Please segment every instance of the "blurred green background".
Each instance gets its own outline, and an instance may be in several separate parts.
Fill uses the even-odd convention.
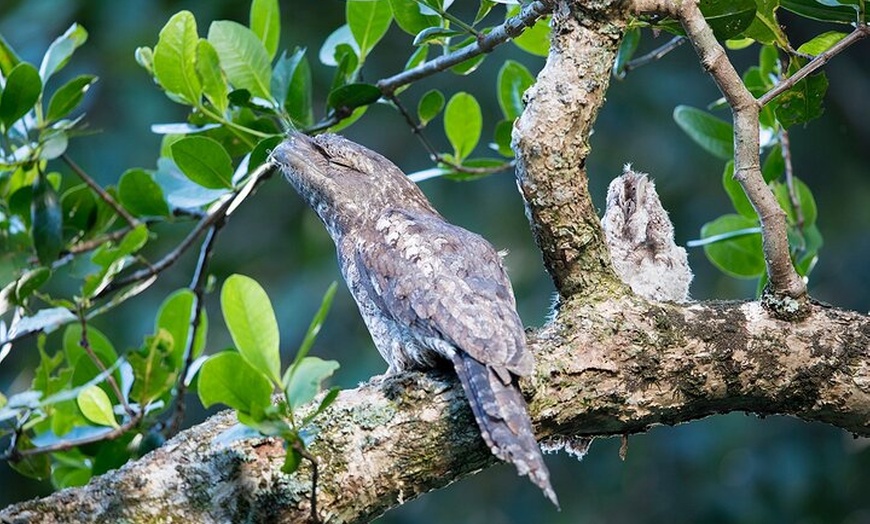
[[[558,514],[531,483],[517,478],[512,467],[500,465],[389,512],[379,523],[467,522],[472,523],[579,522],[870,522],[870,442],[826,426],[780,417],[731,414],[631,437],[626,460],[618,458],[618,439],[597,440],[582,463],[560,454],[548,458],[563,511]],[[159,29],[176,10],[189,9],[196,15],[201,35],[215,18],[247,22],[248,2],[230,1],[1,0],[0,31],[24,59],[37,63],[50,42],[73,22],[84,24],[91,37],[55,82],[88,72],[101,77],[85,98],[90,128],[99,133],[73,142],[69,154],[104,185],[113,184],[128,167],[154,168],[160,139],[149,131],[150,124],[179,121],[184,109],[168,100],[132,58],[136,46],[156,44]],[[670,114],[677,103],[704,107],[719,95],[687,45],[659,62],[631,73],[624,81],[614,81],[595,129],[589,167],[594,200],[602,207],[605,188],[626,162],[652,175],[674,222],[678,244],[697,237],[701,225],[731,208],[720,184],[722,163],[696,147],[674,124]],[[870,98],[870,43],[864,42],[832,61],[826,69],[831,85],[824,117],[790,133],[796,173],[812,188],[817,200],[825,246],[810,282],[811,293],[820,300],[864,312],[870,310]],[[220,282],[235,271],[257,278],[268,290],[279,318],[287,363],[329,283],[339,277],[332,244],[319,222],[286,183],[275,177],[235,215],[220,236],[211,269]],[[509,249],[507,262],[525,324],[540,325],[549,310],[553,289],[531,237],[511,173],[503,173],[470,184],[431,179],[420,186],[449,220],[482,234],[500,249]],[[343,286],[313,352],[321,357],[338,359],[342,365],[333,382],[350,388],[385,368]],[[343,1],[282,0],[282,47],[307,46],[320,108],[333,71],[315,60],[324,37],[343,22]],[[192,252],[146,293],[95,323],[120,349],[137,344],[152,327],[157,306],[168,293],[188,283],[195,256]],[[446,73],[407,90],[401,97],[412,108],[423,92],[437,86],[449,95],[462,89],[478,96],[485,114],[485,137],[500,117],[493,93],[498,68],[507,57],[519,60],[535,73],[544,62],[505,44],[492,53],[477,72],[465,78]],[[390,157],[407,172],[430,167],[426,153],[396,112],[381,104],[344,134]],[[727,278],[710,266],[700,250],[690,250],[690,262],[696,274],[691,293],[697,299],[751,298],[755,283]],[[411,51],[411,38],[393,26],[363,71],[370,82],[400,70]],[[29,386],[37,356],[23,344],[0,366],[0,390],[11,394]],[[3,463],[0,467],[0,506],[50,492],[50,486],[20,477]],[[221,323],[216,296],[209,297],[209,351],[221,350],[231,343]],[[797,44],[820,32],[819,27],[784,17],[788,33]],[[184,235],[187,226],[164,226],[153,257],[166,251]],[[751,49],[733,53],[740,70],[754,61],[757,51]],[[429,139],[447,150],[440,122],[429,126]],[[466,19],[473,15],[477,2],[458,2],[453,10]],[[205,416],[192,396],[191,425]],[[664,42],[646,33],[643,45],[649,48]]]

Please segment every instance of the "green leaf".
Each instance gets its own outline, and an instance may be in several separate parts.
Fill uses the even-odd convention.
[[[422,46],[426,44],[441,45],[445,45],[448,41],[449,38],[464,34],[460,31],[449,27],[432,26],[424,29],[417,34],[413,41],[413,46]]]
[[[233,171],[232,161],[228,153],[220,143],[213,139],[203,136],[187,136],[170,145],[173,159],[183,173],[192,181],[203,187],[211,189],[231,188]]]
[[[200,82],[202,86],[203,93],[215,108],[222,114],[227,110],[229,102],[227,97],[229,90],[224,74],[220,66],[220,59],[214,47],[206,39],[199,39],[196,50],[196,71]]]
[[[22,62],[13,69],[6,80],[5,85],[0,95],[0,121],[8,129],[18,120],[30,111],[38,101],[42,88],[42,82],[36,69],[28,63]]]
[[[153,53],[153,66],[156,79],[166,91],[181,101],[190,105],[197,106],[201,103],[202,87],[196,69],[197,48],[199,39],[197,32],[196,22],[193,14],[185,10],[174,14],[160,32],[158,42]]]
[[[822,53],[828,50],[845,37],[848,35],[846,33],[840,32],[829,31],[816,36],[809,41],[799,46],[797,50],[798,52],[814,56]]]
[[[515,156],[514,152],[511,146],[512,138],[513,121],[503,120],[496,125],[494,136],[496,151],[503,156],[510,158]]]
[[[366,57],[384,35],[388,29],[392,20],[392,11],[389,0],[346,0],[346,19],[351,32],[359,48],[360,61],[364,61]]]
[[[627,30],[623,38],[617,51],[617,55],[612,68],[612,74],[617,78],[622,78],[625,74],[625,67],[632,59],[638,46],[640,39],[640,28],[635,27]]]
[[[314,120],[312,104],[312,83],[311,70],[306,55],[306,49],[296,48],[290,57],[284,52],[275,65],[270,85],[273,96],[289,115],[293,123],[301,127],[311,126]]]
[[[254,34],[260,39],[264,46],[270,59],[276,55],[279,44],[280,36],[280,13],[278,0],[253,0],[250,9],[250,27]]]
[[[174,361],[174,349],[175,343],[171,334],[165,330],[159,329],[155,335],[146,337],[145,344],[136,351],[131,352],[127,355],[127,359],[133,370],[134,380],[130,394],[131,399],[143,406],[148,404],[168,391],[172,387],[181,368],[181,364],[176,365]],[[184,348],[184,342],[180,342],[181,347]]]
[[[757,215],[753,207],[739,182],[734,179],[734,162],[732,160],[727,162],[722,177],[722,184],[731,201],[734,208],[739,214],[750,219],[757,219]]]
[[[797,124],[805,123],[819,117],[824,112],[823,103],[828,85],[828,81],[825,74],[821,72],[809,76],[801,80],[774,100],[776,117],[782,126],[787,128]],[[800,68],[803,59],[793,59],[789,67],[789,77]]]
[[[4,77],[8,77],[14,67],[18,65],[21,61],[21,60],[13,49],[6,41],[0,33],[0,73]]]
[[[445,132],[454,150],[454,156],[460,162],[472,152],[478,143],[482,130],[482,115],[480,107],[477,101],[470,93],[460,92],[451,97],[446,107],[444,118]]]
[[[79,393],[76,399],[77,404],[82,413],[89,421],[99,425],[112,427],[116,428],[119,427],[114,415],[111,401],[106,393],[96,385],[92,385],[82,389]]]
[[[390,4],[397,24],[401,29],[412,36],[429,27],[438,25],[440,22],[440,17],[433,15],[426,15],[422,13],[420,4],[415,0],[390,0]]]
[[[142,67],[152,76],[154,76],[153,55],[153,49],[146,46],[139,46],[134,52],[134,58],[138,64]]]
[[[351,110],[363,106],[369,105],[375,102],[380,98],[381,94],[380,90],[376,86],[369,84],[355,83],[344,85],[330,92],[327,98],[327,103],[328,107],[338,110]]]
[[[34,183],[31,204],[31,232],[38,259],[42,265],[49,265],[56,260],[64,246],[63,235],[63,223],[61,207],[56,193],[54,189],[44,176],[39,176]]]
[[[148,238],[148,230],[146,224],[140,224],[125,235],[116,248],[112,243],[104,244],[94,252],[91,258],[92,262],[100,267],[99,271],[86,277],[82,289],[82,296],[87,297],[92,297],[104,289],[114,278],[121,271],[126,267],[130,260],[130,256],[144,246]]]
[[[270,378],[277,384],[281,383],[280,367],[279,336],[277,321],[268,296],[261,286],[253,279],[235,273],[225,280],[221,293],[221,305],[225,321],[236,347],[244,358],[254,369]]]
[[[424,126],[438,115],[445,106],[445,97],[438,89],[432,89],[424,94],[418,104],[417,111],[421,126]]]
[[[733,128],[731,124],[711,115],[704,111],[689,106],[681,105],[675,108],[673,115],[675,121],[698,145],[715,156],[727,161],[733,157]]]
[[[747,233],[704,245],[705,254],[712,263],[722,271],[732,276],[740,278],[755,278],[765,273],[765,265],[760,232]],[[701,237],[706,238],[744,231],[757,231],[758,222],[739,215],[730,214],[721,216],[715,220],[704,224],[701,230]]]
[[[288,368],[283,380],[286,397],[293,410],[309,402],[320,392],[321,384],[326,378],[330,377],[339,366],[338,362],[331,360],[327,362],[317,357],[304,357],[296,366]]]
[[[121,177],[118,186],[118,196],[120,201],[129,212],[138,217],[159,216],[169,216],[170,211],[161,188],[154,180],[151,174],[140,168],[127,170]]]
[[[546,57],[549,51],[550,37],[549,16],[540,19],[531,27],[524,30],[522,34],[512,40],[515,45],[522,50],[537,56]],[[520,6],[515,6],[507,10],[506,19],[520,13]]]
[[[173,367],[179,370],[184,361],[186,347],[189,338],[195,297],[194,293],[188,289],[180,289],[166,298],[158,310],[155,332],[166,331],[172,338],[173,342],[172,351]],[[198,357],[202,352],[205,345],[208,323],[206,310],[203,308],[193,348],[192,358]]]
[[[268,378],[249,364],[239,353],[232,351],[224,351],[212,356],[203,363],[198,375],[198,383],[197,387],[200,400],[204,407],[208,408],[215,404],[220,403],[228,406],[246,414],[257,415],[262,413],[271,403],[271,395],[273,388]]]
[[[43,480],[50,476],[51,468],[51,462],[49,454],[36,454],[27,456],[18,460],[10,460],[9,465],[17,472],[27,477]],[[16,440],[16,447],[19,451],[23,451],[35,448],[26,432],[19,435]]]
[[[506,120],[514,120],[520,116],[524,108],[524,104],[522,98],[524,93],[534,82],[534,78],[528,70],[520,63],[512,60],[507,60],[500,69],[497,79],[497,93],[499,105],[504,115]]]
[[[769,183],[781,177],[785,171],[785,164],[781,146],[776,144],[767,155],[763,164],[762,173],[765,183]]]
[[[317,409],[307,415],[303,420],[302,425],[304,426],[308,424],[329,407],[335,400],[340,392],[340,388],[332,387],[321,401]]]
[[[337,66],[338,62],[336,55],[337,49],[343,44],[348,46],[354,51],[357,56],[359,55],[359,48],[352,34],[349,26],[346,24],[341,26],[331,33],[324,42],[319,51],[318,57],[322,64],[329,66]]]
[[[334,281],[324,294],[321,303],[310,324],[303,340],[291,366],[287,371],[292,374],[294,370],[307,355],[322,327],[322,325],[331,307],[337,287]]]
[[[826,22],[852,24],[858,20],[856,9],[857,3],[849,3],[853,5],[842,5],[846,2],[834,2],[822,0],[781,0],[781,5],[785,9],[803,17]]]
[[[264,45],[250,29],[233,21],[216,21],[211,24],[208,34],[208,40],[214,47],[220,58],[220,62],[231,84],[237,89],[246,89],[254,96],[270,100],[270,80],[271,74],[270,57]]]
[[[292,446],[287,446],[285,458],[281,470],[284,474],[291,475],[298,469],[302,459],[302,454],[297,449]]]
[[[775,44],[781,48],[789,48],[789,43],[787,37],[780,26],[776,13],[780,4],[780,0],[755,0],[756,7],[755,16],[751,23],[743,32],[743,36],[751,38],[763,44]]]
[[[817,218],[817,206],[813,194],[807,185],[797,177],[793,177],[792,181],[796,198],[801,211],[803,222],[802,226],[806,228],[814,226]],[[777,182],[773,184],[773,191],[780,205],[786,213],[789,224],[797,224],[797,213],[787,186],[785,183]]]
[[[52,42],[43,58],[39,71],[39,75],[44,83],[55,73],[64,67],[76,49],[87,41],[88,33],[82,26],[74,23],[67,30],[64,34],[57,38]]]
[[[46,119],[49,121],[54,121],[66,116],[77,107],[92,84],[96,82],[97,77],[92,75],[81,75],[71,80],[58,89],[50,99]]]

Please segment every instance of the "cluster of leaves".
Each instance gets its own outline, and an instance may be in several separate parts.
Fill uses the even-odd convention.
[[[197,37],[194,17],[188,12],[177,13],[165,26],[154,49],[140,48],[135,56],[153,75],[170,99],[191,107],[188,123],[153,126],[164,137],[156,170],[136,168],[123,172],[116,186],[101,188],[65,154],[68,139],[81,131],[83,115],[73,116],[96,77],[79,76],[54,90],[46,107],[42,99],[50,77],[63,67],[88,36],[77,24],[51,44],[39,69],[21,60],[6,41],[0,38],[0,267],[5,284],[0,297],[0,363],[24,337],[36,335],[41,359],[29,390],[7,397],[0,392],[0,440],[5,458],[21,473],[38,478],[51,478],[57,488],[77,485],[150,449],[172,432],[178,410],[169,409],[196,379],[202,362],[208,324],[202,302],[208,287],[204,277],[168,297],[158,311],[155,328],[139,347],[119,352],[91,321],[147,288],[206,228],[216,232],[224,216],[245,199],[264,174],[257,170],[288,127],[312,124],[310,73],[303,49],[280,56],[272,68],[280,34],[278,0],[253,0],[249,28],[228,20],[213,23],[207,40]],[[287,438],[292,450],[306,450],[296,432],[310,424],[313,414],[295,423],[292,410],[309,400],[337,365],[306,356],[320,321],[310,330],[303,353],[281,380],[276,370],[246,361],[232,368],[251,379],[240,383],[264,392],[261,371],[285,391],[287,402],[267,410],[273,385],[269,381],[267,394],[248,400],[248,409],[239,409],[241,418],[267,433]],[[277,355],[277,336],[266,346],[241,334],[239,318],[250,318],[264,306],[250,301],[252,284],[235,279],[226,289],[242,290],[239,304],[225,306],[228,322],[242,355]],[[147,243],[157,238],[156,223],[198,219],[187,241],[155,263],[140,254]],[[224,355],[209,364],[211,387],[200,390],[207,404],[219,401],[238,408],[211,379],[234,357]],[[50,162],[63,159],[74,173],[47,170]],[[67,324],[61,342],[47,335]],[[198,270],[205,273],[208,256],[203,256]]]
[[[201,366],[198,381],[198,391],[202,404],[206,407],[219,403],[234,409],[240,422],[262,435],[279,437],[284,440],[287,452],[282,470],[287,474],[295,472],[303,458],[311,458],[306,448],[313,437],[312,421],[334,401],[338,394],[338,388],[331,388],[311,411],[300,417],[299,408],[312,401],[321,390],[321,385],[340,365],[335,361],[327,361],[307,355],[328,313],[336,288],[335,283],[328,289],[319,308],[310,325],[293,362],[281,375],[278,325],[267,294],[254,279],[240,275],[232,275],[224,283],[221,294],[221,305],[225,321],[237,349],[224,351],[211,356]],[[277,387],[283,394],[282,399],[273,404],[272,393]],[[232,437],[239,438],[249,434],[230,430]]]
[[[789,79],[814,57],[828,50],[848,34],[837,31],[823,32],[794,49],[777,18],[780,7],[802,17],[824,22],[856,26],[865,23],[864,0],[785,0],[781,1],[753,0],[728,1],[702,0],[699,5],[715,35],[731,49],[742,49],[755,44],[759,45],[758,63],[748,68],[742,75],[743,82],[751,93],[758,98]],[[806,277],[817,262],[822,236],[816,224],[817,212],[815,200],[808,186],[792,173],[788,144],[788,129],[809,122],[821,115],[828,82],[823,71],[797,81],[762,109],[759,123],[762,140],[763,176],[787,215],[789,244],[793,261],[799,274]],[[702,148],[725,162],[722,183],[736,213],[723,215],[705,224],[701,230],[701,239],[689,245],[703,247],[707,258],[724,273],[740,278],[759,278],[759,292],[767,282],[758,215],[734,176],[734,137],[732,124],[711,113],[728,107],[723,99],[712,102],[706,110],[685,106],[675,108],[673,116],[677,124]],[[641,27],[649,24],[681,35],[679,24],[672,20],[641,20],[628,32],[621,46],[614,70],[618,74],[632,58],[638,45]]]

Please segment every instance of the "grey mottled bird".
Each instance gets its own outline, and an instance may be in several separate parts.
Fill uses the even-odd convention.
[[[408,369],[431,369],[444,360],[454,365],[484,439],[496,457],[515,465],[520,475],[528,475],[554,504],[558,505],[517,381],[518,377],[532,374],[533,358],[527,348],[523,326],[517,313],[512,288],[496,250],[480,236],[446,222],[405,174],[386,158],[340,136],[327,134],[311,138],[295,132],[274,150],[271,157],[323,222],[336,245],[340,268],[378,350],[389,365],[388,374]]]

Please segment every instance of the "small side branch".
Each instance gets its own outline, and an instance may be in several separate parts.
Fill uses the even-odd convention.
[[[72,159],[68,154],[63,154],[61,158],[79,178],[101,198],[108,205],[132,227],[138,226],[138,220],[134,217],[118,202],[107,192],[77,164]]]

